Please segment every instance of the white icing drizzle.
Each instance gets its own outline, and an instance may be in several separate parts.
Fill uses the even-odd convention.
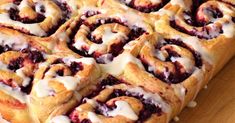
[[[25,29],[31,33],[32,34],[40,36],[45,36],[46,34],[46,32],[41,28],[39,24],[25,24],[21,22],[15,21],[11,19],[9,14],[7,13],[4,13],[0,14],[0,23],[9,24],[7,25],[12,25],[16,26],[21,27],[24,29]]]
[[[110,63],[112,59],[113,55],[108,53],[109,54],[106,54],[102,55],[97,58],[97,61],[104,61],[104,63]]]
[[[108,10],[104,9],[92,6],[87,6],[80,8],[79,12],[80,10],[81,14],[86,14],[84,13],[90,12],[94,12],[94,14],[97,12],[106,13],[107,11]],[[82,19],[86,19],[86,18],[84,15]],[[91,13],[91,14],[92,14],[93,13]]]
[[[208,87],[208,85],[206,85],[205,84],[204,89],[207,89]]]
[[[112,32],[111,28],[106,27],[105,30],[104,35],[102,37],[103,43],[106,44],[110,42],[108,41],[119,38],[124,39],[122,38],[126,39],[127,38],[126,35],[120,32],[115,33],[113,32]]]
[[[68,117],[63,115],[58,115],[60,116],[56,116],[51,119],[49,123],[71,123],[70,119]]]
[[[142,20],[141,16],[131,11],[127,11],[127,12],[120,14],[118,14],[114,15],[120,18],[122,22],[126,22],[129,27],[131,28],[136,26],[144,29],[147,29],[147,25],[145,25],[145,23],[143,19]]]
[[[23,68],[16,70],[16,74],[23,79],[23,81],[22,86],[25,87],[28,85],[29,85],[31,79],[25,75],[23,71],[25,69]]]
[[[190,46],[194,49],[201,54],[202,58],[211,64],[215,63],[213,62],[213,58],[212,57],[209,53],[200,43],[198,38],[196,37],[191,36],[189,37],[182,37],[179,35],[175,35],[174,38],[177,39],[181,39],[181,41],[182,41],[186,44]]]
[[[156,67],[154,66],[148,66],[148,71],[152,72],[156,71]]]
[[[93,59],[95,58],[76,58],[73,56],[66,56],[68,57],[64,57],[62,60],[66,63],[65,64],[69,65],[72,63],[70,62],[75,62],[79,63],[80,62],[87,65],[91,65],[96,63],[97,62]]]
[[[100,65],[102,70],[112,75],[117,76],[121,74],[125,68],[126,65],[131,62],[132,63],[136,64],[136,66],[137,64],[139,68],[144,69],[144,68],[140,60],[136,58],[129,53],[123,53],[113,59],[113,61],[107,64],[102,64]]]
[[[58,16],[60,19],[62,16],[62,12],[60,11],[57,10],[59,9],[52,9],[54,8],[49,5],[51,4],[48,4],[48,1],[37,1],[36,5],[35,3],[36,12],[39,13],[43,14],[45,17],[50,17],[50,18],[54,25],[54,23],[57,23]],[[45,7],[45,13],[41,13],[40,8],[44,5]]]
[[[180,120],[178,116],[176,116],[172,119],[176,122],[178,122]]]
[[[188,103],[187,107],[192,108],[196,107],[197,106],[197,102],[193,101],[192,101]]]
[[[49,87],[48,82],[48,80],[44,79],[45,80],[41,80],[37,82],[34,86],[34,89],[36,93],[37,97],[44,97],[51,96],[55,94],[55,90],[54,92],[53,88]]]
[[[197,95],[200,90],[202,85],[201,86],[203,79],[204,81],[204,76],[205,66],[202,66],[202,69],[196,68],[194,72],[191,76],[195,78],[198,82],[196,86],[197,86],[197,88],[194,96],[193,99],[195,99]]]
[[[9,67],[7,65],[0,61],[0,70],[10,70],[6,67]]]
[[[171,17],[172,16],[174,15],[174,12],[163,8],[158,11],[157,12],[159,15],[164,16],[162,15],[167,15]]]
[[[150,0],[152,4],[156,4],[161,2],[161,0]]]
[[[234,36],[235,32],[235,28],[234,23],[233,25],[230,21],[229,23],[226,23],[222,25],[223,35],[228,38],[232,38]]]
[[[55,37],[59,39],[59,41],[64,41],[69,42],[70,40],[70,39],[66,32],[62,32],[58,33]]]
[[[80,84],[80,77],[74,77],[68,76],[64,76],[62,77],[58,76],[55,78],[53,79],[56,80],[64,85],[67,90],[75,90],[78,84],[79,82]]]
[[[15,50],[21,50],[28,47],[28,45],[24,38],[21,36],[17,36],[13,35],[15,36],[11,36],[1,33],[0,34],[0,45],[3,46],[7,45]]]
[[[22,27],[21,28],[29,32],[34,35],[40,36],[44,36],[48,35],[46,33],[41,27],[39,23],[27,24],[21,23],[23,22],[16,21],[11,19],[9,13],[1,13],[0,16],[0,23],[10,25],[16,26],[18,28]],[[45,17],[50,17],[52,20],[53,24],[56,23],[58,18],[55,16],[61,17],[61,12],[59,12],[51,7],[50,6],[47,1],[37,1],[37,3],[35,5],[35,9],[37,13],[40,13],[45,15]],[[11,8],[19,8],[17,9],[21,10],[26,7],[32,7],[29,4],[28,0],[24,0],[22,1],[21,2],[19,6],[18,6],[10,4],[4,4],[0,6],[0,8],[4,9],[5,10],[9,10]],[[46,7],[45,13],[41,13],[40,11],[41,9],[39,8],[43,5],[47,6]]]
[[[91,120],[92,123],[103,123],[99,117],[93,112],[88,112],[88,119]]]
[[[26,103],[26,94],[25,94],[20,91],[20,88],[13,88],[2,83],[0,83],[0,91],[1,91],[13,97],[18,100],[22,103]]]
[[[169,104],[168,104],[156,93],[152,93],[144,91],[141,87],[136,87],[134,88],[126,88],[128,89],[127,91],[132,93],[135,94],[142,94],[144,99],[148,100],[152,100],[152,104],[153,103],[157,106],[159,106],[162,110],[162,111],[167,113],[171,112],[171,108]]]
[[[81,50],[83,46],[87,46],[89,45],[85,42],[83,41],[85,40],[84,37],[78,37],[73,45],[76,49],[80,49]]]
[[[84,98],[84,99],[86,102],[87,103],[93,106],[94,107],[96,107],[98,104],[96,100],[92,99]]]
[[[129,3],[133,0],[125,0],[123,1],[127,4],[131,4]]]
[[[21,10],[26,7],[30,7],[28,0],[22,0],[19,6],[18,5],[19,10]]]
[[[135,113],[131,107],[127,102],[123,101],[116,101],[115,104],[117,106],[114,110],[110,111],[107,112],[108,116],[115,116],[120,115],[128,118],[132,120],[137,120],[138,118],[138,117]]]
[[[68,90],[76,90],[77,86],[80,82],[80,77],[64,76],[56,76],[55,78],[47,79],[40,80],[39,82],[35,84],[35,90],[37,94],[38,97],[44,97],[54,95],[54,91],[53,88],[52,88],[48,86],[48,82],[53,80],[58,82],[64,85],[64,87]]]
[[[35,85],[35,90],[38,97],[42,97],[51,96],[55,94],[55,93],[54,89],[48,86],[48,82],[51,81],[55,81],[60,83],[63,84],[66,89],[69,90],[73,91],[81,88],[84,85],[79,85],[80,83],[81,77],[77,75],[75,77],[71,76],[59,76],[54,72],[48,72],[44,75],[54,76],[53,78],[49,78],[41,80],[38,81]],[[70,65],[72,62],[83,63],[89,65],[94,64],[96,63],[94,59],[92,58],[76,58],[73,56],[67,56],[62,59],[63,61],[66,65]],[[49,63],[43,63],[38,66],[42,67],[46,67],[50,65]],[[98,67],[98,65],[95,66]],[[77,97],[80,98],[80,96]]]
[[[201,83],[203,81],[204,77],[203,70],[199,69],[200,68],[195,68],[194,72],[193,72],[192,76],[196,78],[199,83]],[[204,67],[204,66],[203,65],[203,67]]]
[[[135,41],[131,41],[126,44],[123,48],[123,49],[128,50],[130,50],[134,48],[135,46],[136,43],[137,45],[138,41],[134,40]]]
[[[181,64],[184,68],[186,71],[187,72],[191,72],[192,71],[194,67],[193,62],[192,60],[186,57],[171,57],[171,61],[173,62],[177,62]]]
[[[10,122],[4,119],[1,115],[0,113],[0,123],[10,123]]]
[[[91,54],[97,50],[100,50],[105,51],[110,43],[114,40],[119,40],[124,41],[122,40],[127,39],[127,36],[121,32],[117,32],[117,33],[112,32],[111,28],[107,27],[106,26],[105,31],[102,37],[102,42],[103,40],[102,44],[98,44],[94,43],[90,46],[88,53]]]
[[[180,99],[183,103],[184,102],[186,90],[186,88],[183,88],[185,87],[181,84],[171,84],[171,86],[174,90],[174,91]]]
[[[167,57],[166,53],[167,55],[167,52],[165,51],[157,50],[154,52],[154,56],[161,60],[161,61],[165,61]]]

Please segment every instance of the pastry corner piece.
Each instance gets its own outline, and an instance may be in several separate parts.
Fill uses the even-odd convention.
[[[168,123],[178,115],[186,105],[193,107],[197,104],[193,101],[198,93],[235,54],[235,0],[0,0],[0,123],[110,123]]]

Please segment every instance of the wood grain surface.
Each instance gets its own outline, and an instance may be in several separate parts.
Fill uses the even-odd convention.
[[[181,113],[179,116],[180,120],[176,123],[235,123],[235,58],[234,58],[212,79],[208,85],[208,88],[206,89],[201,90],[199,94],[196,99],[197,105],[195,108],[185,108]]]

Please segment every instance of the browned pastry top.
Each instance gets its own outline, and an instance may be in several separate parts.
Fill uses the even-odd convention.
[[[234,43],[235,39],[235,0],[0,0],[0,122],[7,123],[81,123],[104,123],[108,122],[127,123],[133,122],[166,123],[176,116],[186,105],[195,106],[194,100],[199,91],[226,63],[235,53]]]

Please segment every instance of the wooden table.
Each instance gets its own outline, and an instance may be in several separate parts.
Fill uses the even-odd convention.
[[[235,58],[234,58],[215,76],[213,80],[211,80],[209,84],[207,89],[203,89],[199,94],[196,99],[197,105],[197,107],[193,108],[186,108],[183,110],[179,116],[180,120],[176,123],[235,123]]]

